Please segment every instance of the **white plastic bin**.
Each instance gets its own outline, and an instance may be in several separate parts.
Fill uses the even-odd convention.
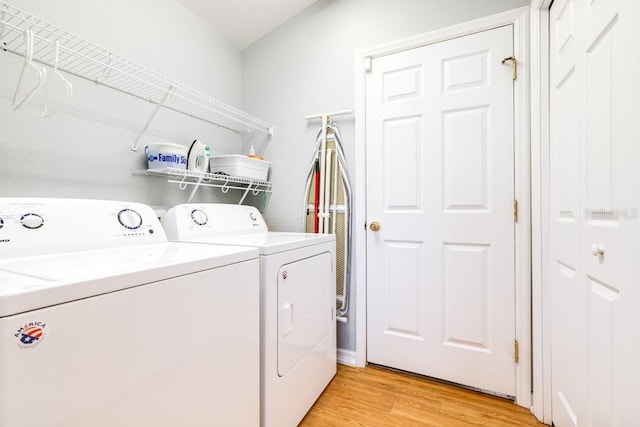
[[[266,161],[255,158],[251,158],[244,155],[222,155],[220,156],[212,156],[210,159],[210,173],[223,173],[233,176],[259,180],[267,180],[270,163]]]

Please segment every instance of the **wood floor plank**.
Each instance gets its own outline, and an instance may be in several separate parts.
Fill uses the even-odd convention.
[[[516,405],[509,400],[476,392],[414,375],[393,371],[374,366],[363,368],[354,368],[338,364],[338,373],[299,425],[303,427],[365,426],[369,427],[400,426],[464,427],[465,426],[517,427],[543,426],[526,409]]]

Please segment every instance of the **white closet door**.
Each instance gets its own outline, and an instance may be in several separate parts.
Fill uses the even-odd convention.
[[[640,327],[639,269],[640,259],[640,180],[637,170],[640,164],[639,120],[637,99],[640,94],[640,57],[638,46],[640,39],[640,2],[625,0],[555,0],[550,13],[551,49],[551,264],[552,404],[553,420],[556,426],[599,426],[638,425],[638,400],[632,403],[640,376],[640,339],[637,331]]]
[[[514,181],[513,83],[509,64],[501,64],[502,59],[513,54],[513,29],[510,25],[374,59],[367,81],[367,222],[379,221],[380,231],[370,231],[367,240],[367,305],[368,361],[509,395],[515,395],[515,367],[513,352],[515,334],[514,235],[513,203]]]

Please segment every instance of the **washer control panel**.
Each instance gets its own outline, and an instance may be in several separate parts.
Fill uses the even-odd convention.
[[[169,240],[177,241],[213,237],[224,235],[260,232],[268,231],[267,226],[261,214],[255,207],[239,205],[208,203],[201,204],[188,204],[178,205],[168,210],[162,219],[162,224]]]
[[[99,249],[137,244],[166,242],[166,236],[157,217],[151,207],[142,204],[99,200],[35,198],[0,198],[0,258],[25,256],[79,250]]]

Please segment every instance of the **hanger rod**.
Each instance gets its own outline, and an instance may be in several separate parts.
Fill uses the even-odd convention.
[[[305,118],[307,120],[312,120],[321,119],[325,116],[328,117],[332,117],[344,115],[349,115],[353,114],[353,110],[339,110],[341,111],[337,111],[320,114],[307,115]]]

